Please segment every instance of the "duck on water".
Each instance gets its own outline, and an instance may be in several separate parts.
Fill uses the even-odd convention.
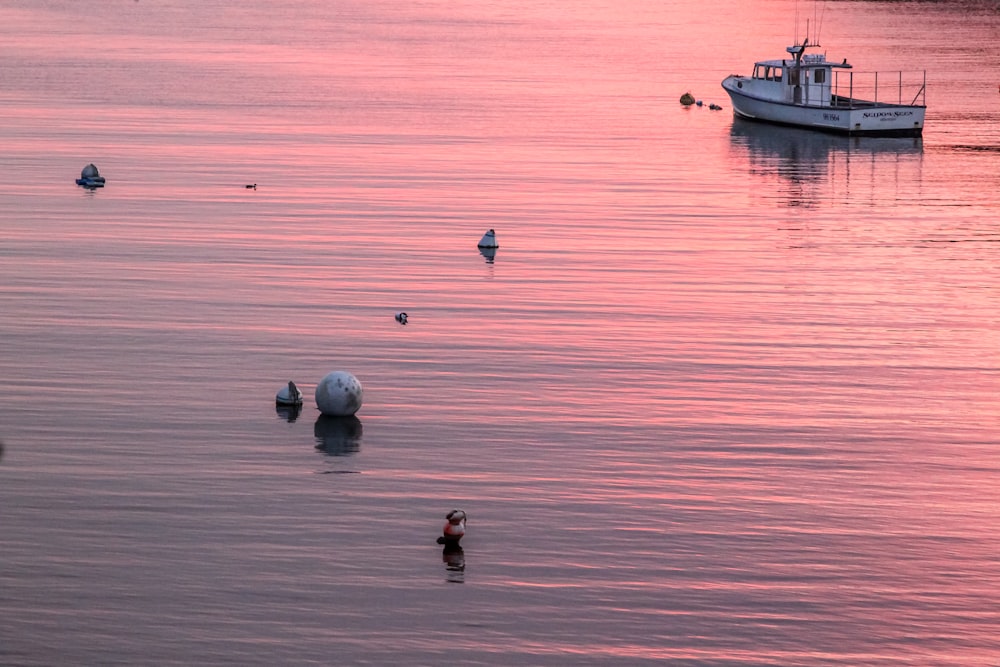
[[[926,72],[855,72],[845,58],[842,62],[827,61],[825,54],[807,54],[805,50],[820,47],[806,38],[803,42],[786,48],[790,58],[756,61],[752,76],[730,75],[723,80],[722,86],[731,99],[735,115],[749,119],[850,135],[887,136],[922,136],[925,112]]]

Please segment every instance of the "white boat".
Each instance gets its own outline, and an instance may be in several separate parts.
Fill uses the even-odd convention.
[[[892,136],[920,136],[924,127],[926,79],[926,72],[855,72],[845,58],[842,62],[827,61],[824,54],[805,54],[806,49],[819,47],[807,38],[800,44],[785,48],[791,58],[756,61],[752,76],[730,75],[723,80],[722,86],[730,96],[735,115],[749,119],[851,135]]]

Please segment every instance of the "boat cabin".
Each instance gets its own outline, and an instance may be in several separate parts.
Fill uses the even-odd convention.
[[[831,106],[833,97],[832,90],[833,68],[851,68],[846,62],[840,63],[827,62],[823,54],[803,54],[800,58],[760,61],[756,63],[750,84],[757,94],[770,100],[792,104],[814,106]],[[793,50],[801,47],[787,47],[794,54]]]

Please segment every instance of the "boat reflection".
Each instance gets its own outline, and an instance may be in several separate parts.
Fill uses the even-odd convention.
[[[336,417],[325,415],[321,415],[314,424],[314,435],[316,442],[316,449],[329,456],[348,456],[359,452],[363,429],[362,422],[356,416],[344,417]]]
[[[814,206],[832,198],[851,198],[853,203],[863,203],[868,196],[874,199],[901,194],[899,190],[920,182],[923,148],[922,137],[851,137],[734,118],[731,130],[731,154],[739,161],[746,160],[751,174],[769,178],[778,177],[779,188],[761,191],[764,198],[782,198],[788,206]]]

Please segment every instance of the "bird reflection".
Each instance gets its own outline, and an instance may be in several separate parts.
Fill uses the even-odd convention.
[[[446,572],[446,581],[450,583],[464,583],[465,560],[464,551],[460,546],[447,544],[443,549],[442,554],[442,559],[445,564]]]
[[[295,422],[302,412],[302,404],[290,405],[276,404],[276,413],[277,417],[291,423]]]
[[[314,424],[314,434],[316,441],[316,449],[329,456],[348,456],[359,452],[363,429],[362,422],[356,416],[340,417],[321,415]]]

